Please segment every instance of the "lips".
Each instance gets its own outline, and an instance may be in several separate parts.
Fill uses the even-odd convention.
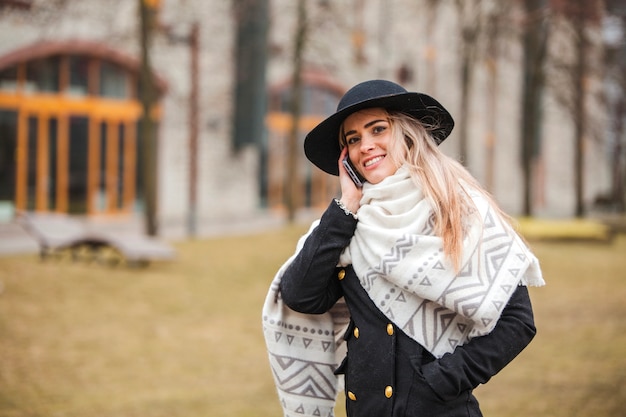
[[[383,155],[379,155],[381,156],[377,156],[364,162],[364,167],[366,168],[375,164],[384,159],[386,157]]]

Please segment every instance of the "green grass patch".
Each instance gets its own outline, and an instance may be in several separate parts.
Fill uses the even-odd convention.
[[[304,228],[293,227],[261,234],[177,243],[178,261],[153,265],[145,269],[114,268],[61,261],[40,262],[34,255],[0,258],[0,417],[192,417],[196,416],[273,417],[281,415],[265,351],[261,327],[261,309],[269,283],[278,267],[292,252]],[[626,406],[626,302],[626,237],[620,236],[608,245],[535,242],[533,247],[542,264],[548,286],[531,290],[539,334],[519,358],[477,392],[486,416],[510,417],[523,415],[604,417],[619,415]]]

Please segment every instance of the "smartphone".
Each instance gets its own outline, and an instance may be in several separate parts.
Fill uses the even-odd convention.
[[[342,161],[342,163],[352,180],[358,188],[363,186],[364,179],[357,171],[352,164],[348,156],[346,155]]]

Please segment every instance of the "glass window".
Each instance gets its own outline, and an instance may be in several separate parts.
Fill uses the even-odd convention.
[[[108,143],[108,126],[106,122],[102,122],[100,125],[100,164],[98,168],[98,192],[96,196],[96,209],[99,211],[105,211],[109,205],[109,200],[111,197],[108,192],[107,187],[108,176],[107,173],[107,159],[112,156],[107,151],[109,146]]]
[[[17,112],[12,111],[0,110],[0,221],[9,221],[13,216],[16,175],[16,156],[15,158],[17,143]]]
[[[129,96],[128,91],[128,79],[126,71],[118,65],[106,62],[102,62],[100,66],[100,95],[105,97],[118,98],[126,98]]]
[[[0,90],[5,91],[15,91],[17,88],[17,67],[11,67],[1,70],[0,71]]]
[[[26,91],[49,92],[59,92],[59,68],[60,56],[55,56],[42,59],[34,60],[27,63],[26,78]]]
[[[340,98],[336,93],[331,91],[327,89],[319,90],[318,105],[318,109],[320,113],[325,115],[329,115],[334,113],[337,105]]]
[[[118,188],[117,192],[117,209],[124,209],[124,175],[125,167],[124,167],[126,156],[124,152],[126,139],[125,136],[125,127],[123,123],[120,123],[118,128],[119,130],[118,156],[117,179],[117,184]]]
[[[68,94],[78,96],[85,96],[88,92],[88,65],[89,61],[86,57],[76,56],[69,56],[69,83]]]
[[[302,96],[301,109],[303,114],[328,115],[334,113],[337,104],[339,100],[339,95],[331,90],[312,84],[304,84],[302,90]],[[270,111],[289,112],[291,104],[291,88],[286,88],[275,93],[270,99]]]
[[[135,143],[136,147],[136,155],[138,156],[136,160],[136,168],[135,185],[136,189],[135,200],[135,211],[139,212],[143,212],[145,205],[144,184],[145,186],[144,173],[144,159],[140,156],[144,154],[144,141],[142,137],[142,131],[141,120],[138,120],[136,124],[136,130],[139,134]],[[155,132],[158,131],[158,124],[155,127]]]
[[[87,173],[88,151],[88,119],[85,117],[80,117],[70,116],[69,135],[69,198],[69,208],[68,212],[71,214],[83,214],[87,212]]]
[[[127,108],[134,104],[135,75],[127,68],[114,62],[107,62],[97,57],[69,52],[22,62],[10,67],[0,68],[0,95],[10,98],[19,91],[27,93],[22,99],[27,105],[17,110],[0,108],[0,219],[10,219],[15,208],[30,210],[66,211],[70,214],[85,214],[91,211],[123,211],[135,201],[136,207],[142,208],[143,177],[141,169],[141,143],[136,137],[135,120],[121,122],[118,109],[93,104],[108,98],[116,98],[119,106]],[[44,102],[38,94],[47,95],[45,102],[54,103],[46,108],[35,105],[39,101]],[[87,182],[91,175],[98,176],[95,184]],[[23,147],[18,156],[17,137]],[[89,94],[98,96],[86,101]],[[23,117],[27,123],[18,123]]]
[[[278,94],[278,104],[277,102],[278,107],[277,110],[281,112],[287,112],[290,110],[291,102],[291,90],[289,89],[282,89]]]
[[[100,159],[98,173],[98,190],[97,192],[95,206],[98,211],[104,211],[107,207],[108,203],[107,182],[107,147],[108,149],[107,140],[107,122],[100,122]]]
[[[57,138],[58,126],[58,122],[56,118],[51,118],[48,122],[49,130],[48,169],[49,169],[47,182],[48,194],[48,209],[53,211],[56,209],[58,180],[57,175],[58,166],[57,163],[58,145]]]
[[[35,117],[31,116],[28,120],[27,165],[27,187],[26,192],[27,202],[26,206],[27,210],[34,210],[36,207],[36,196],[37,174],[38,139],[37,137],[39,120]]]

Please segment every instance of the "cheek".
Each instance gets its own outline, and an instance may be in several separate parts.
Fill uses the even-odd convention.
[[[348,155],[351,162],[356,165],[359,163],[360,152],[359,151],[356,147],[353,147],[348,149]]]

